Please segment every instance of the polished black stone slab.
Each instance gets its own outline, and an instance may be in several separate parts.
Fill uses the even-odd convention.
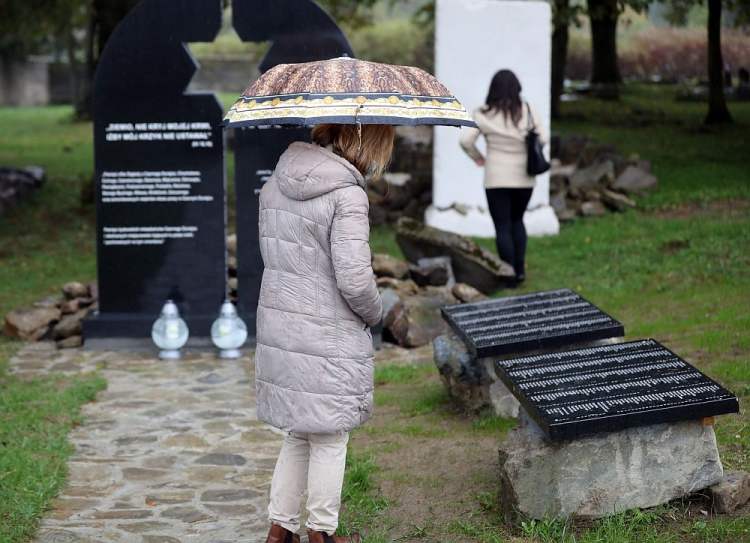
[[[570,289],[559,289],[445,307],[441,309],[443,317],[475,356],[480,358],[528,352],[540,349],[561,347],[579,343],[624,336],[624,328],[622,324]]]
[[[208,336],[211,322],[216,317],[226,292],[226,206],[223,132],[218,128],[223,116],[223,107],[214,93],[184,92],[198,67],[185,45],[189,42],[213,41],[222,25],[222,0],[143,0],[126,16],[109,39],[98,66],[93,89],[93,99],[98,282],[100,301],[100,313],[84,322],[85,337],[148,337],[153,323],[167,299],[175,300],[193,335]]]
[[[495,361],[495,372],[552,440],[569,439],[604,431],[614,431],[637,426],[694,419],[737,412],[740,404],[735,396],[655,340],[649,339],[631,342]]]

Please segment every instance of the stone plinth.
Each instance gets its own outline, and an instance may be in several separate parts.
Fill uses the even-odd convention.
[[[475,413],[489,413],[508,418],[514,418],[518,415],[519,403],[512,394],[497,377],[493,368],[494,358],[477,359],[470,354],[463,343],[452,332],[438,336],[433,342],[435,363],[439,370],[443,382],[454,401],[466,412]]]
[[[574,440],[551,442],[525,410],[521,409],[518,426],[510,431],[499,450],[501,473],[501,496],[506,522],[515,522],[519,514],[530,518],[561,517],[599,518],[634,508],[653,507],[695,493],[719,482],[723,473],[713,428],[701,425],[697,420],[637,427],[615,432],[597,434]]]
[[[750,500],[750,472],[729,470],[724,473],[721,481],[709,488],[706,494],[709,502],[716,513],[729,513],[741,507]]]

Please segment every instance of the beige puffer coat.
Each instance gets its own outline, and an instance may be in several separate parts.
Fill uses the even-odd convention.
[[[378,324],[382,315],[382,304],[373,276],[369,243],[368,201],[363,177],[354,166],[328,149],[297,141],[287,149],[260,194],[260,245],[264,268],[257,319],[256,380],[259,419],[285,431],[333,434],[349,431],[370,419],[373,404],[374,372],[372,338],[368,327]]]

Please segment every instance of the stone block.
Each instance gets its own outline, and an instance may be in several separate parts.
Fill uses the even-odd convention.
[[[5,332],[11,337],[30,342],[37,341],[46,335],[51,324],[59,320],[61,316],[60,310],[53,306],[49,307],[27,307],[14,310],[8,313],[5,320]]]
[[[723,472],[713,427],[703,426],[694,420],[637,427],[557,442],[550,441],[523,408],[517,426],[509,432],[499,449],[501,476],[501,495],[503,510],[507,522],[515,522],[519,514],[530,518],[559,517],[600,518],[634,508],[650,508],[697,492],[720,482]]]
[[[750,473],[743,471],[732,471],[725,471],[721,481],[710,487],[706,493],[710,504],[716,513],[729,513],[741,507],[750,500]]]
[[[83,337],[80,335],[74,335],[61,340],[56,343],[58,348],[60,349],[77,348],[83,346]]]
[[[406,261],[398,259],[386,254],[374,253],[372,256],[372,268],[376,276],[381,277],[392,277],[398,279],[406,279],[409,274],[409,266]]]
[[[423,258],[419,259],[416,265],[409,265],[409,272],[412,279],[419,286],[447,286],[451,287],[455,284],[455,280],[452,268],[450,257],[434,257],[432,258]]]
[[[601,198],[605,205],[616,211],[621,211],[630,208],[636,208],[636,202],[626,196],[626,195],[605,189],[601,194]]]
[[[396,240],[408,262],[417,263],[419,259],[442,256],[450,256],[456,281],[467,283],[486,294],[491,294],[504,286],[508,278],[516,276],[513,268],[493,254],[466,237],[434,228],[415,220],[402,217],[397,224]]]
[[[617,178],[613,186],[614,189],[628,194],[643,195],[645,191],[654,190],[658,188],[658,182],[656,177],[648,171],[637,166],[631,165],[626,168]]]
[[[404,347],[417,347],[428,344],[436,337],[447,331],[447,325],[440,315],[440,308],[449,305],[457,304],[457,301],[448,287],[426,287],[416,295],[405,298],[394,306],[387,315],[384,321],[384,327],[391,335],[394,341]]]
[[[519,403],[512,394],[496,376],[493,368],[494,358],[477,359],[470,354],[461,340],[453,332],[438,336],[433,342],[434,350],[434,360],[446,388],[456,404],[464,411],[477,414],[488,413],[507,418],[514,418],[518,415]]]
[[[89,291],[87,286],[79,282],[72,281],[67,283],[62,287],[62,291],[66,298],[66,299],[71,300],[79,297],[84,298],[89,296]]]
[[[570,176],[569,181],[570,188],[580,190],[599,187],[613,181],[615,172],[613,163],[606,159],[605,161],[596,163],[584,168],[578,170]]]
[[[581,214],[586,217],[599,216],[604,216],[606,213],[606,209],[604,205],[600,201],[596,200],[591,200],[582,203],[581,206]]]
[[[489,299],[489,297],[483,294],[475,288],[465,283],[456,283],[452,289],[452,293],[457,299],[463,303],[470,303]]]

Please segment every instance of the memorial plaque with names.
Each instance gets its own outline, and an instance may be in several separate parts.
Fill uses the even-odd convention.
[[[100,313],[83,323],[86,338],[147,337],[166,299],[174,299],[190,328],[191,335],[206,336],[224,298],[226,286],[226,217],[223,133],[219,128],[224,109],[214,94],[184,92],[198,67],[185,45],[189,42],[212,42],[222,26],[222,0],[143,0],[129,13],[111,36],[100,60],[94,84],[93,98],[98,275],[100,299]]]
[[[235,131],[235,175],[236,181],[238,285],[237,303],[239,313],[246,322],[251,336],[255,335],[257,307],[263,270],[258,237],[259,192],[274,170],[281,154],[295,141],[310,141],[311,127],[264,127],[253,129],[239,129]],[[354,56],[348,41],[333,19],[312,0],[278,0],[271,2],[264,0],[234,0],[233,5],[233,26],[244,42],[271,42],[271,46],[260,65],[260,70],[264,72],[279,64],[306,62],[338,57],[343,55]]]
[[[443,317],[477,358],[506,355],[624,336],[624,326],[575,292],[569,289],[559,289],[445,307],[441,309]]]
[[[700,418],[739,412],[738,398],[656,341],[650,339],[631,342],[495,361],[495,372],[552,440],[568,439],[604,431],[614,431],[632,427]]]

